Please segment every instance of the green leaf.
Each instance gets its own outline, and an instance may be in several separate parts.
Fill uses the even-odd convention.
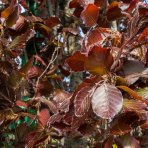
[[[33,108],[28,108],[28,113],[36,115],[35,114],[37,113],[36,110],[32,109]]]
[[[24,121],[25,122],[29,122],[30,120],[31,119],[27,116],[25,116]]]
[[[8,128],[11,130],[16,128],[15,122],[14,122],[10,124]]]
[[[21,100],[22,99],[25,103],[26,102],[30,99],[29,98],[28,96],[22,96]]]

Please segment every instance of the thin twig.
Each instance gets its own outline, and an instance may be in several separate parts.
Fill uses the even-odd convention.
[[[51,65],[52,63],[53,65],[53,63],[56,59],[58,54],[57,50],[58,52],[58,48],[57,47],[54,51],[50,61],[46,68],[43,72],[38,78],[37,80],[36,87],[37,88],[40,80],[47,71]],[[57,55],[56,53],[57,51]],[[56,55],[55,56],[55,54],[56,54]]]

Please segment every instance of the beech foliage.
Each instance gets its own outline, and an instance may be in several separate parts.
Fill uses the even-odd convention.
[[[80,139],[84,138],[87,142],[87,147],[107,148],[112,147],[123,147],[128,146],[138,148],[147,146],[148,112],[148,92],[147,88],[148,82],[148,27],[148,5],[140,0],[123,0],[119,1],[101,0],[71,0],[67,1],[49,0],[33,0],[32,2],[27,0],[2,0],[0,4],[0,108],[0,147],[9,147],[7,146],[32,148],[39,147],[65,147],[65,142],[67,137],[74,139]],[[80,147],[86,147],[84,144],[78,143]]]

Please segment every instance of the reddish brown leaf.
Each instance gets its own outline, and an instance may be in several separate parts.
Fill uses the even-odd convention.
[[[85,25],[90,27],[96,24],[99,14],[99,9],[96,5],[92,4],[88,4],[86,8],[82,11],[81,15],[81,19],[82,19]]]
[[[85,55],[80,53],[79,51],[78,51],[73,54],[73,55],[66,59],[66,63],[68,64],[72,71],[78,72],[79,71],[83,71],[84,69],[84,63],[86,59]]]
[[[140,0],[131,0],[130,4],[126,11],[129,13],[133,13],[132,12],[136,7],[139,1]]]
[[[43,19],[39,17],[32,15],[31,16],[27,16],[26,19],[28,21],[32,23],[35,23],[40,22],[41,23],[42,22],[43,24]]]
[[[23,107],[27,109],[28,107],[26,103],[20,100],[17,100],[16,102],[16,106]]]
[[[79,4],[78,0],[72,0],[71,2],[70,0],[69,7],[70,8],[77,8],[75,7],[79,6]]]
[[[140,125],[140,128],[144,130],[144,129],[148,129],[148,122],[147,120],[144,124]]]
[[[20,36],[17,36],[11,43],[11,44],[7,47],[11,49],[20,48],[20,49],[25,47],[25,43],[34,36],[34,31],[32,30],[28,30],[28,31]]]
[[[51,101],[46,99],[40,99],[43,101],[41,102],[48,106],[51,112],[55,114],[59,113],[58,112],[56,105]]]
[[[70,104],[69,111],[65,114],[63,119],[65,124],[70,125],[71,125],[73,119],[75,114],[74,107],[73,103],[71,106]]]
[[[27,23],[24,16],[19,15],[19,17],[15,24],[10,28],[13,29],[16,31],[21,31],[22,28],[23,30],[23,28]]]
[[[10,6],[5,9],[1,12],[1,17],[6,18],[4,19],[8,18],[9,15],[13,12],[15,7],[13,6],[16,6],[16,0],[12,0]]]
[[[50,117],[47,123],[48,123],[49,127],[52,123],[53,124],[56,122],[60,122],[63,117],[64,116],[59,114],[55,114],[51,116]]]
[[[100,116],[101,118],[108,119],[112,118],[117,114],[118,114],[122,107],[123,103],[123,97],[120,91],[121,90],[118,90],[115,86],[108,84],[102,84],[101,86],[96,89],[93,95],[92,100],[92,106],[93,110],[97,116]]]
[[[94,4],[99,7],[107,7],[107,0],[94,0]]]
[[[132,0],[122,0],[123,2],[129,4],[131,1]]]
[[[49,18],[45,20],[45,25],[49,27],[50,28],[52,28],[60,24],[61,23],[59,19],[60,18],[54,17],[49,17]]]
[[[40,79],[40,80],[38,84],[35,89],[37,97],[38,96],[39,97],[43,95],[44,96],[49,96],[50,92],[51,92],[53,87],[52,86],[50,82],[48,80],[44,79]]]
[[[141,101],[147,104],[148,104],[148,101],[147,100],[143,100],[145,99],[139,95],[134,91],[128,87],[126,86],[118,86],[118,88],[119,88],[130,94],[131,96],[137,100]]]
[[[102,40],[103,39],[99,28],[95,28],[95,29],[89,32],[85,40],[84,39],[85,45],[87,47],[85,47],[87,51],[88,54],[89,50],[87,50],[95,46],[99,46]]]
[[[53,100],[55,101],[56,105],[58,110],[66,112],[70,111],[69,110],[70,100],[72,95],[69,93],[65,91],[61,90],[56,90],[56,92],[55,92]]]
[[[113,136],[110,137],[105,141],[104,148],[112,148],[113,142]]]
[[[107,19],[110,21],[112,21],[119,18],[123,16],[121,12],[121,10],[119,6],[120,2],[117,2],[115,1],[110,4],[112,5],[109,5],[107,12]]]
[[[139,42],[146,40],[144,41],[148,41],[148,35],[147,37],[148,33],[148,26],[147,29],[146,27],[140,35],[138,39]]]
[[[27,72],[27,77],[29,78],[33,78],[38,77],[42,74],[44,70],[35,66],[33,66],[30,68],[29,69]]]
[[[75,16],[79,18],[80,17],[82,12],[84,9],[84,8],[79,5],[75,10],[73,14]]]
[[[68,32],[74,35],[80,35],[80,30],[77,28],[63,28],[62,31],[64,32]]]
[[[117,127],[121,125],[125,125],[127,127],[126,125],[130,126],[130,128],[135,128],[145,123],[147,119],[146,115],[143,115],[143,113],[141,113],[133,111],[132,112],[130,111],[123,113],[116,117],[111,123],[111,128],[113,127]]]
[[[79,132],[80,130],[80,133],[84,136],[88,136],[93,135],[91,134],[95,131],[96,125],[94,124],[95,125],[91,124],[84,124],[80,126],[78,130]]]
[[[64,132],[62,133],[67,132],[71,131],[71,127],[61,122],[62,123],[57,123],[57,122],[52,125],[52,126],[57,129],[61,132]]]
[[[20,9],[19,11],[20,7],[18,4],[14,9],[14,11],[10,14],[6,20],[6,25],[7,27],[11,27],[16,23],[19,18]]]
[[[34,59],[33,57],[31,58],[30,58],[28,62],[19,70],[19,72],[22,76],[26,76],[26,75],[31,67],[32,67]]]
[[[43,126],[46,126],[47,122],[50,117],[50,115],[48,109],[42,109],[39,113],[38,118],[40,122],[41,122]]]
[[[104,48],[98,46],[94,46],[90,52],[87,59],[85,63],[85,67],[87,71],[88,70],[91,73],[97,75],[102,75],[107,73],[107,72],[110,68],[113,62],[113,57],[110,53],[110,49]]]
[[[138,3],[139,7],[138,11],[139,9],[139,15],[142,16],[147,16],[148,14],[148,8],[147,4],[143,3],[139,4]]]
[[[126,60],[123,64],[123,71],[125,75],[125,79],[127,80],[127,84],[130,85],[135,83],[143,74],[147,68],[145,66],[143,62],[136,60]]]
[[[88,113],[87,112],[84,116],[80,117],[78,117],[74,115],[72,119],[71,125],[72,129],[76,129],[80,127],[81,125],[85,123],[85,119],[87,119],[87,117]]]
[[[47,66],[45,62],[44,62],[42,58],[37,55],[34,55],[34,58],[39,62],[46,67]]]
[[[75,96],[74,104],[75,110],[75,114],[77,117],[81,117],[89,110],[91,101],[91,94],[93,90],[92,91],[92,87],[88,86],[87,86],[85,87],[84,87],[78,91],[76,95]]]
[[[111,128],[110,133],[113,135],[124,135],[131,132],[132,130],[132,129],[129,125],[124,123],[119,123],[121,124],[117,124]]]

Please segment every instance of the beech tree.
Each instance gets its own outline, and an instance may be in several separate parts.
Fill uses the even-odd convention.
[[[148,8],[147,1],[133,0],[57,0],[0,0],[0,87],[0,147],[5,148],[9,147],[22,148],[55,148],[123,148],[127,146],[134,148],[146,148],[148,145],[147,129],[148,129],[148,52],[148,27]]]

